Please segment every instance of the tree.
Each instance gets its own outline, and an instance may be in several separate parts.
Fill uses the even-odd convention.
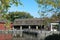
[[[39,7],[38,13],[40,14],[40,16],[44,16],[42,17],[44,19],[44,17],[46,17],[49,14],[49,12],[53,12],[54,14],[53,15],[58,14],[60,12],[60,0],[35,0],[38,3],[38,7]],[[52,20],[55,21],[57,18],[55,15],[53,18],[49,18],[48,22],[51,22]],[[47,23],[47,19],[46,18],[43,24],[46,24]],[[42,10],[40,9],[42,7]],[[48,7],[49,6],[49,8]],[[54,17],[56,17],[54,18]],[[51,19],[53,19],[51,20]],[[51,8],[50,7],[51,7]],[[50,9],[49,8],[50,8]],[[42,14],[43,14],[43,15]],[[46,15],[46,16],[45,15]],[[56,18],[56,19],[55,18]]]
[[[60,40],[60,34],[53,34],[48,36],[44,39],[47,40]]]
[[[3,19],[1,18],[6,19],[5,17],[8,10],[11,6],[12,5],[18,6],[19,4],[22,5],[21,0],[0,0],[0,19]]]
[[[39,5],[40,8],[42,5],[45,6],[42,8],[45,9],[45,11],[42,11],[43,13],[50,12],[50,11],[55,12],[55,13],[60,12],[59,10],[60,10],[60,0],[35,0]],[[52,8],[50,9],[47,8],[47,6],[51,6]],[[48,9],[47,11],[46,9]],[[56,11],[53,11],[56,10]],[[53,8],[53,7],[55,7]]]
[[[60,20],[60,13],[58,13],[57,16]]]
[[[3,13],[7,12],[9,7],[11,7],[12,4],[13,6],[13,4],[17,6],[20,4],[21,6],[22,4],[20,0],[0,0],[0,13]]]
[[[14,4],[16,6],[20,5],[18,4],[22,5],[21,0],[0,0],[0,19],[4,19],[2,20],[6,19],[6,15],[8,10],[11,6],[12,5]],[[9,20],[5,23],[7,24],[7,22],[9,26],[10,25],[10,21]],[[6,26],[6,25],[5,24],[5,26]]]
[[[60,7],[60,0],[34,0],[39,4],[41,4],[46,5],[44,4],[48,5],[51,5],[55,7]]]
[[[34,17],[29,14],[30,13],[22,12],[10,12],[10,13],[6,15],[7,20],[14,21],[14,19],[21,18],[19,19],[28,18],[32,18]]]
[[[55,19],[55,21],[60,20],[60,11],[59,13],[53,14],[51,18],[54,22]]]
[[[0,19],[6,19],[6,15],[8,10],[11,6],[12,5],[18,6],[19,4],[22,5],[21,0],[0,0]]]

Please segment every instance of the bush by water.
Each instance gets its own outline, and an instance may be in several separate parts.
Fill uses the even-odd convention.
[[[48,36],[44,39],[47,40],[60,40],[60,34],[53,34]]]

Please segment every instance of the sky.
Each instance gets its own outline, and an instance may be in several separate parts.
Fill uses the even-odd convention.
[[[8,12],[12,12],[15,11],[13,12],[18,11],[30,13],[33,17],[34,15],[34,18],[40,18],[41,17],[38,13],[39,7],[38,9],[38,4],[33,0],[23,0],[25,1],[21,0],[23,4],[23,6],[19,5],[17,7],[13,5],[12,4],[11,8],[9,8]],[[51,15],[48,11],[49,15],[47,16],[51,16]],[[40,9],[42,10],[42,6]],[[51,8],[50,6],[49,8]],[[44,10],[44,9],[43,8],[43,10]]]

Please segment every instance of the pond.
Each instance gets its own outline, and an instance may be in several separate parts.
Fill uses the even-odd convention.
[[[37,36],[36,35],[32,35],[24,34],[24,32],[21,38],[19,34],[14,35],[12,34],[0,34],[0,40],[38,40]]]

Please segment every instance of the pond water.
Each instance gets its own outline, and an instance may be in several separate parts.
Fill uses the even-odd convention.
[[[15,35],[11,34],[0,34],[0,40],[38,40],[37,36],[35,35],[31,35],[23,34],[21,38],[19,34]]]

